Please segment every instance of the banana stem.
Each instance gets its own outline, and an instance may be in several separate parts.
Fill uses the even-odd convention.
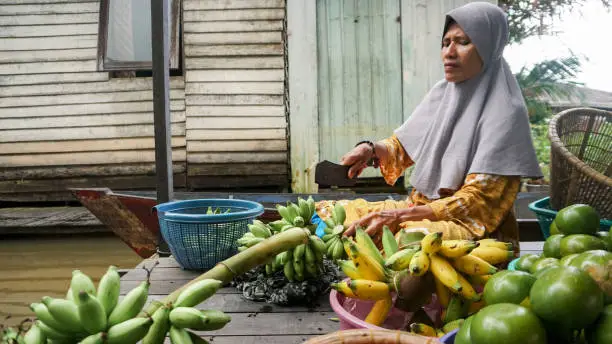
[[[176,290],[157,303],[150,303],[138,316],[143,317],[153,314],[160,305],[174,302],[183,290],[194,283],[206,279],[215,279],[221,281],[225,284],[229,282],[235,277],[240,275],[260,265],[264,264],[280,253],[296,247],[301,244],[307,243],[311,234],[307,228],[294,227],[264,240],[258,244],[247,249],[219,263],[211,269]]]

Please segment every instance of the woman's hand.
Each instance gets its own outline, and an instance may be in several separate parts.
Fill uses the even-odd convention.
[[[367,166],[368,161],[373,157],[374,153],[372,149],[369,145],[364,143],[357,146],[340,158],[340,164],[347,166],[351,166],[348,172],[348,177],[352,179],[360,175],[361,173]]]
[[[382,228],[386,225],[395,233],[399,227],[399,224],[406,221],[418,221],[427,219],[435,222],[436,218],[432,210],[429,206],[423,205],[425,206],[414,206],[409,208],[401,209],[386,210],[378,212],[374,212],[367,215],[352,223],[343,234],[345,236],[354,236],[357,226],[365,228],[365,232],[371,237],[372,237],[375,243],[379,242],[382,236]]]

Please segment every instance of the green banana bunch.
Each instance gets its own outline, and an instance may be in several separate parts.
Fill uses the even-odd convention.
[[[107,326],[107,316],[104,307],[98,299],[84,291],[78,293],[78,313],[82,326],[88,333],[92,335],[105,330]]]
[[[193,343],[191,339],[190,335],[188,331],[182,328],[174,327],[176,326],[171,326],[169,331],[169,335],[172,344],[189,344]]]
[[[248,227],[250,231],[255,237],[264,238],[268,238],[272,235],[272,231],[270,227],[261,221],[256,219],[254,221],[253,219],[253,224],[249,224]]]
[[[142,282],[136,287],[126,294],[124,298],[119,302],[108,317],[108,326],[112,328],[114,326],[133,318],[141,311],[145,304],[147,299],[150,282],[147,280]],[[109,335],[109,341],[110,339],[110,333]]]
[[[166,334],[169,330],[170,326],[169,319],[169,314],[171,310],[169,306],[163,305],[153,313],[152,317],[153,323],[147,333],[143,339],[142,344],[161,344],[164,342]]]
[[[176,307],[169,313],[169,318],[171,326],[179,328],[187,328],[195,330],[208,331],[217,330],[223,327],[231,320],[230,316],[221,311],[215,310],[198,310],[192,307]]]
[[[111,326],[108,330],[106,344],[126,344],[137,343],[145,337],[153,322],[153,319],[149,317],[134,317]]]
[[[35,323],[34,323],[25,334],[23,338],[24,343],[27,344],[44,344],[47,342],[47,338],[39,326]]]
[[[95,295],[96,293],[95,286],[91,278],[79,270],[73,270],[69,289],[71,290],[73,297],[73,301],[75,295],[82,291]]]
[[[49,297],[50,296],[43,296],[42,301],[55,321],[60,324],[60,327],[70,329],[71,332],[76,333],[82,332],[84,330],[80,319],[77,305],[73,302],[68,300]]]
[[[221,286],[222,286],[223,282],[218,280],[212,279],[205,279],[193,283],[185,288],[179,295],[174,303],[174,307],[193,307],[203,302],[211,296],[215,294]]]
[[[106,343],[107,338],[107,334],[104,332],[100,332],[95,334],[90,335],[79,342],[79,344],[101,344]]]
[[[307,227],[314,232],[315,227],[312,226],[311,219],[315,212],[315,202],[311,195],[307,200],[300,197],[297,200],[297,204],[289,201],[288,200],[285,206],[278,204],[276,206],[278,212],[281,216],[283,221],[297,227]],[[274,224],[279,225],[280,223]]]
[[[104,308],[107,318],[118,303],[120,291],[120,276],[117,270],[117,267],[110,265],[106,273],[101,278],[99,283],[96,297],[101,304]]]
[[[342,234],[345,229],[343,225],[337,225],[334,227],[325,227],[325,233],[322,238],[325,244],[326,256],[331,259],[335,261],[342,259],[346,259],[347,257],[344,247],[341,240]]]

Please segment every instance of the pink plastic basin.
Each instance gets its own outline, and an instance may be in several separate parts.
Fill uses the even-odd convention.
[[[375,326],[364,321],[375,302],[348,298],[333,289],[330,292],[330,303],[332,308],[337,315],[340,325],[340,330],[353,329],[384,329],[401,330],[407,327],[412,316],[412,313],[403,311],[393,307],[382,326]],[[424,307],[427,314],[434,319],[438,316],[440,309],[434,297],[431,304]],[[395,295],[393,299],[395,303]]]

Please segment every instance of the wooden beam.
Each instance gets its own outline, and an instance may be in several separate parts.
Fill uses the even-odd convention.
[[[319,159],[318,112],[318,86],[316,4],[316,0],[287,0],[288,68],[289,72],[290,106],[290,147],[292,147],[290,164],[291,168],[292,189],[293,193],[317,193],[317,185],[314,181],[314,168]]]
[[[154,121],[156,156],[157,198],[157,204],[167,202],[173,199],[173,182],[171,148],[169,79],[170,44],[168,35],[169,25],[169,0],[157,0],[151,2],[152,75],[153,83]],[[169,249],[160,233],[159,238],[158,251],[160,255],[165,256],[170,255]]]

